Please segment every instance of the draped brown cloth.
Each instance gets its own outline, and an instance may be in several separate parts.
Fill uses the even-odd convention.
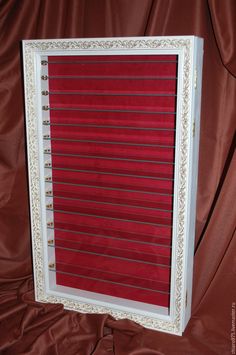
[[[23,354],[103,355],[107,354],[130,355],[173,354],[188,355],[235,354],[234,341],[235,332],[234,303],[236,299],[236,239],[235,232],[236,210],[236,164],[234,135],[236,120],[236,0],[231,0],[34,0],[0,0],[0,9],[0,177],[0,354],[14,355]],[[139,36],[143,35],[195,35],[203,37],[205,50],[204,57],[198,195],[196,237],[194,267],[194,281],[191,319],[182,337],[147,330],[129,320],[116,320],[107,315],[88,315],[64,310],[62,305],[40,304],[34,300],[29,222],[29,208],[26,164],[21,43],[22,39],[67,38],[121,36]]]

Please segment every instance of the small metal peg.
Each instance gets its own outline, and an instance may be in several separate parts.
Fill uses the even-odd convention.
[[[53,222],[47,222],[47,227],[51,227],[52,229],[53,225]]]
[[[49,269],[55,269],[55,263],[51,263],[48,265]]]
[[[50,137],[50,135],[48,134],[46,134],[42,137],[45,139],[49,139]]]
[[[48,148],[45,148],[44,151],[45,154],[47,154],[51,152],[52,151]]]
[[[52,209],[53,207],[53,205],[51,204],[47,204],[46,207],[48,209]]]

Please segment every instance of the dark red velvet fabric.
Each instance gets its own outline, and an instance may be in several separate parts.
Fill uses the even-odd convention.
[[[50,134],[52,170],[52,189],[53,203],[54,227],[56,266],[56,282],[61,285],[157,305],[169,307],[171,238],[167,246],[162,229],[167,229],[171,235],[174,158],[175,115],[176,107],[178,57],[171,55],[113,55],[105,56],[101,55],[85,56],[48,56],[48,71]],[[71,173],[76,172],[79,184],[66,183],[62,176],[53,176],[54,172],[67,171],[67,177]],[[97,189],[102,188],[99,195],[93,196],[94,188],[88,181],[81,182],[81,174],[89,172]],[[134,179],[140,183],[140,178],[151,191],[129,189]],[[143,193],[144,203],[130,198],[132,192],[138,194]],[[110,197],[110,193],[123,193],[118,202]],[[149,207],[145,204],[150,194],[153,194],[153,206]],[[163,207],[159,205],[160,198],[170,202]],[[93,229],[93,234],[81,231],[81,227]],[[163,184],[168,188],[168,193],[162,193]],[[120,182],[124,176],[126,182],[121,189]],[[79,188],[83,193],[83,199],[75,190]],[[166,80],[174,85],[167,90]],[[133,238],[129,239],[130,232],[134,234]],[[103,236],[104,225],[107,231]],[[116,185],[110,186],[115,179]],[[63,185],[63,192],[58,186]],[[106,176],[106,182],[101,180]]]
[[[0,113],[0,196],[1,215],[0,223],[0,350],[3,355],[28,354],[102,355],[107,354],[130,355],[168,354],[187,355],[232,355],[235,330],[233,320],[236,295],[235,280],[236,269],[235,262],[236,239],[235,230],[236,211],[235,206],[236,187],[235,180],[236,161],[234,149],[236,80],[235,39],[236,5],[234,0],[141,0],[98,0],[34,0],[2,0],[0,4],[0,88],[1,92]],[[191,319],[182,337],[147,330],[127,320],[117,321],[106,315],[84,315],[63,310],[61,305],[38,304],[34,301],[32,275],[25,151],[22,74],[20,43],[21,39],[154,35],[193,35],[204,37],[204,58],[198,194],[197,225],[194,265],[194,281]],[[135,192],[135,185],[146,189],[144,181],[133,180],[130,199],[144,200],[144,192]],[[79,177],[74,173],[70,182],[87,181],[98,194],[91,173]],[[168,243],[170,236],[168,230],[164,230],[164,239]],[[174,87],[170,81],[162,91],[167,91]],[[93,123],[93,115],[83,117]],[[152,195],[145,203],[153,204]],[[119,183],[121,188],[127,182],[123,179]],[[85,82],[82,90],[90,90]],[[63,179],[71,179],[67,174],[63,174]],[[109,181],[104,177],[104,189]],[[113,180],[110,184],[117,186],[117,181]],[[170,200],[157,202],[169,204]],[[143,236],[136,231],[139,239]],[[155,124],[151,119],[148,124]],[[116,199],[121,196],[111,195]],[[165,190],[169,186],[161,186]],[[131,123],[136,119],[131,117]],[[147,89],[140,87],[140,91]],[[74,119],[72,114],[69,119]]]

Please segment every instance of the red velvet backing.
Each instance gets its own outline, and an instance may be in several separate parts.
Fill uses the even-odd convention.
[[[49,91],[53,205],[55,236],[56,276],[58,284],[80,289],[167,307],[169,303],[173,194],[176,96],[177,57],[168,55],[120,55],[96,56],[73,56],[49,57]]]

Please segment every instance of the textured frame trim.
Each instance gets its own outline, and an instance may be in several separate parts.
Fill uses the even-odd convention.
[[[82,312],[99,313],[108,313],[118,319],[123,318],[128,318],[148,328],[154,329],[176,334],[182,334],[182,325],[181,325],[183,310],[185,306],[183,299],[183,293],[184,283],[183,279],[184,265],[184,240],[186,233],[186,212],[188,168],[189,146],[190,115],[191,77],[190,73],[192,37],[164,37],[162,40],[160,37],[148,38],[126,39],[109,39],[99,40],[95,39],[87,40],[40,40],[24,41],[25,92],[27,125],[28,155],[28,160],[31,212],[32,242],[34,269],[34,276],[36,300],[42,302],[63,303],[65,308]],[[177,198],[177,221],[176,258],[175,286],[174,293],[175,305],[173,315],[173,321],[169,321],[145,316],[135,313],[121,311],[88,303],[84,303],[64,297],[57,297],[47,294],[45,290],[45,278],[43,246],[41,227],[42,216],[41,216],[40,193],[39,164],[39,153],[37,133],[36,74],[35,69],[36,53],[53,50],[114,50],[132,49],[149,49],[153,50],[158,49],[163,49],[180,50],[183,57],[183,94],[181,98],[181,129],[179,153],[179,170]]]

